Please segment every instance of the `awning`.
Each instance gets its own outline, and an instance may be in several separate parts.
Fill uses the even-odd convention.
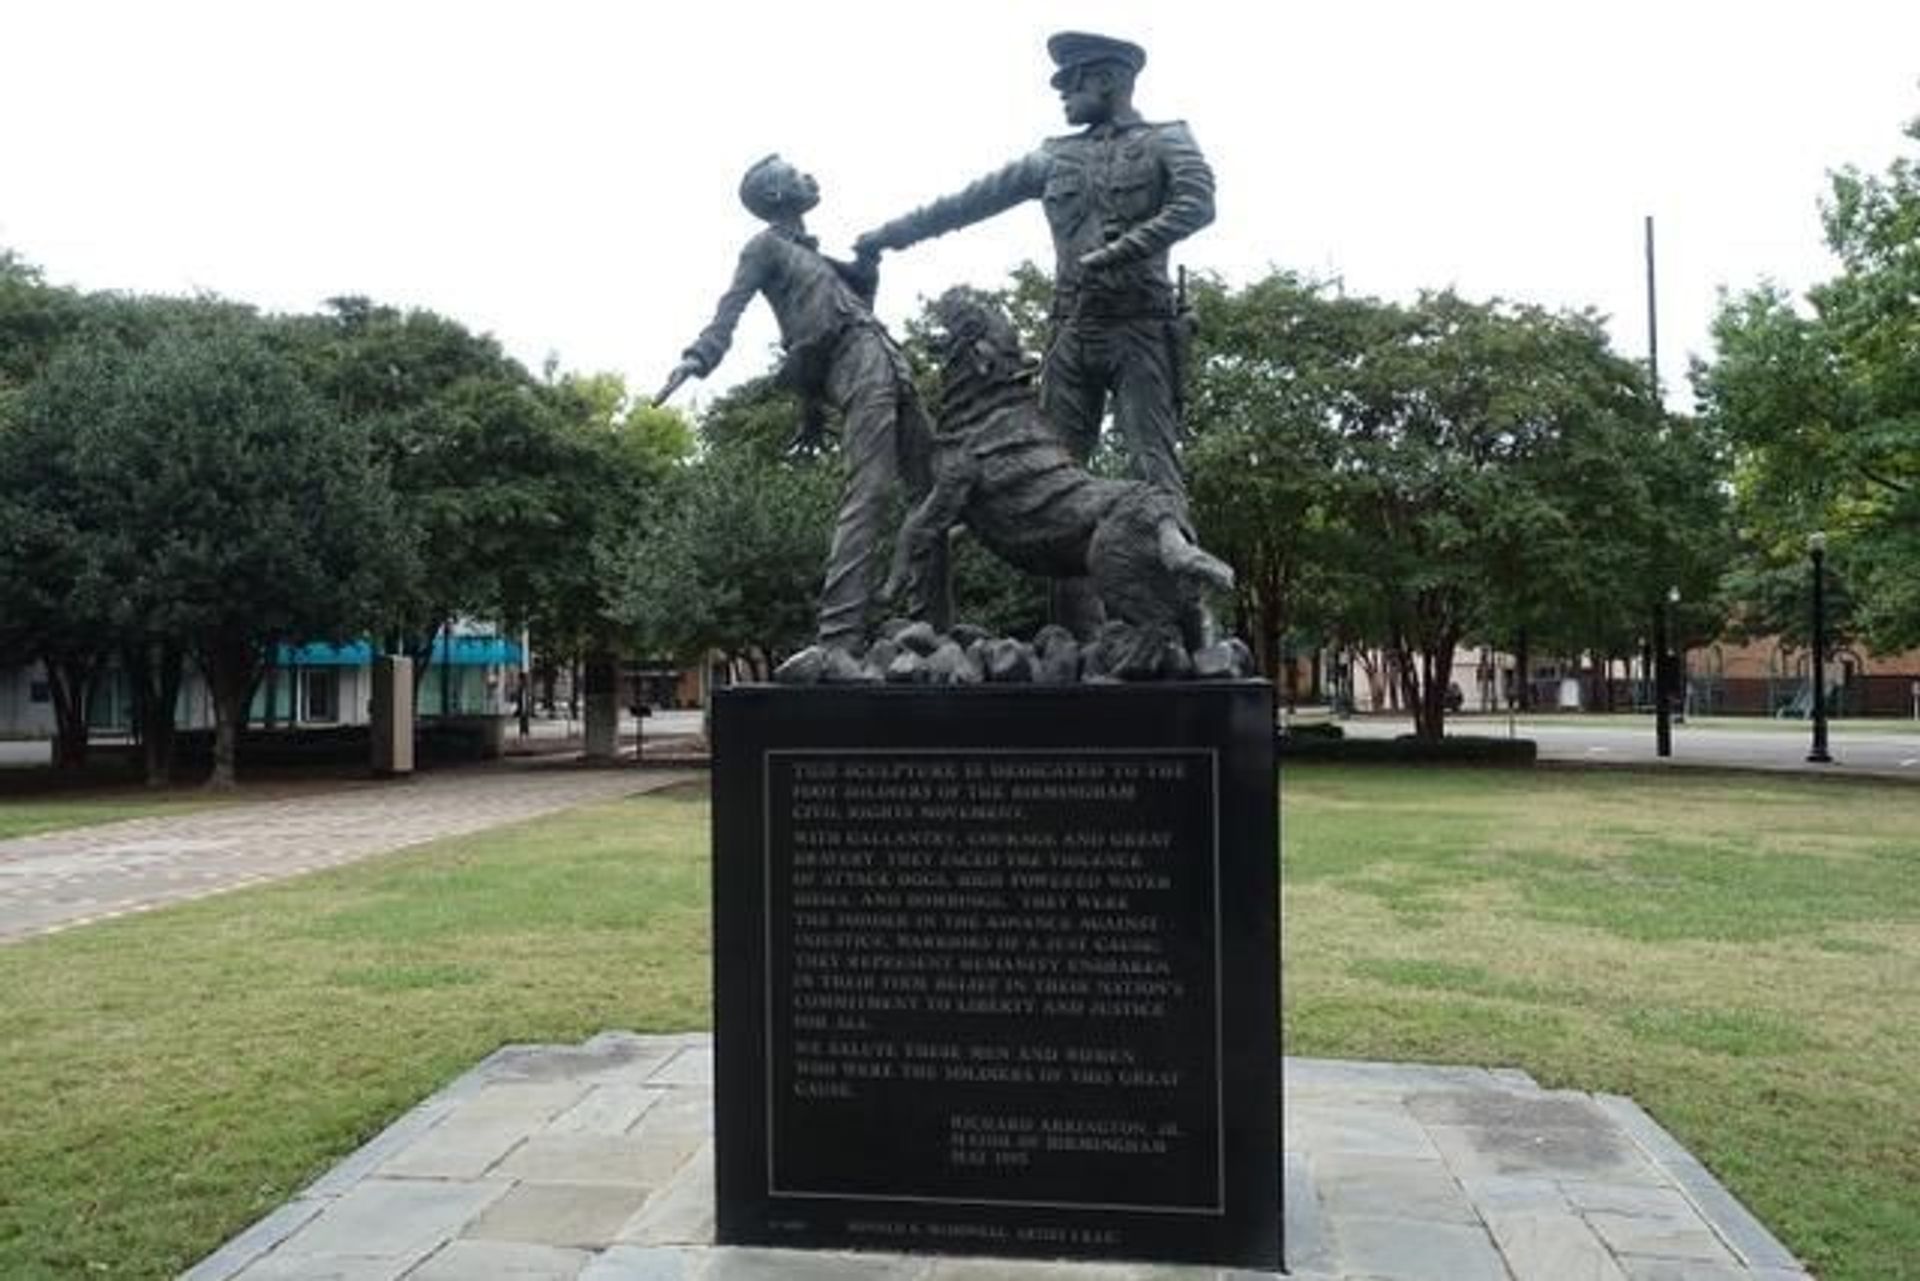
[[[278,667],[356,667],[369,665],[372,658],[372,647],[368,642],[358,641],[336,646],[325,643],[314,643],[298,646],[279,645],[274,662]]]
[[[436,665],[450,662],[452,666],[499,666],[519,668],[522,652],[518,642],[495,636],[454,636],[450,661],[445,637],[436,637],[433,644],[431,663]],[[298,646],[279,646],[275,658],[276,665],[283,667],[358,667],[370,665],[374,656],[373,646],[364,640],[337,645],[317,642]]]

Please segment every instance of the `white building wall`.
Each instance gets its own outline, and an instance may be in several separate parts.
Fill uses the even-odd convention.
[[[56,720],[50,689],[43,700],[36,702],[32,697],[35,684],[45,685],[42,667],[37,663],[22,667],[0,670],[0,737],[19,738],[52,738],[56,727]]]

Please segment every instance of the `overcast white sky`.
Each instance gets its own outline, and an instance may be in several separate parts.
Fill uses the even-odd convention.
[[[1063,131],[1043,39],[1062,27],[1122,34],[1149,49],[1136,100],[1148,118],[1186,118],[1218,174],[1219,222],[1184,245],[1178,259],[1243,283],[1277,266],[1344,278],[1350,289],[1401,297],[1427,285],[1606,312],[1621,351],[1645,352],[1642,216],[1658,220],[1662,373],[1680,407],[1686,354],[1705,351],[1715,288],[1772,278],[1798,289],[1829,272],[1816,215],[1826,170],[1849,162],[1877,170],[1902,149],[1901,122],[1920,114],[1920,5],[1889,0],[1334,3],[1080,2],[542,3],[105,3],[0,0],[0,238],[63,284],[157,292],[211,291],[277,310],[305,310],[343,292],[438,310],[494,335],[533,367],[552,351],[567,369],[616,369],[650,391],[707,318],[753,225],[733,194],[745,165],[777,149],[816,173],[825,194],[812,226],[838,252],[861,230],[958,186]],[[880,310],[896,327],[919,300],[959,281],[996,286],[1022,257],[1047,261],[1050,241],[1035,205],[887,259]],[[759,304],[706,393],[762,370],[776,330]]]

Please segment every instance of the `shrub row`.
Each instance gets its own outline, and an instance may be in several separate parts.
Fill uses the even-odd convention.
[[[1307,760],[1343,763],[1496,765],[1503,766],[1535,764],[1539,752],[1535,740],[1473,736],[1451,736],[1438,741],[1421,740],[1409,734],[1391,739],[1356,739],[1316,732],[1278,735],[1277,750],[1284,760]]]

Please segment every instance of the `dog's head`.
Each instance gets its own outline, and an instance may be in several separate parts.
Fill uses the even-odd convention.
[[[1019,336],[1003,308],[987,294],[964,286],[949,290],[932,304],[934,349],[940,361],[943,385],[950,390],[965,384],[978,388],[1002,384],[1025,384],[1031,381],[1034,366],[1021,346]]]

